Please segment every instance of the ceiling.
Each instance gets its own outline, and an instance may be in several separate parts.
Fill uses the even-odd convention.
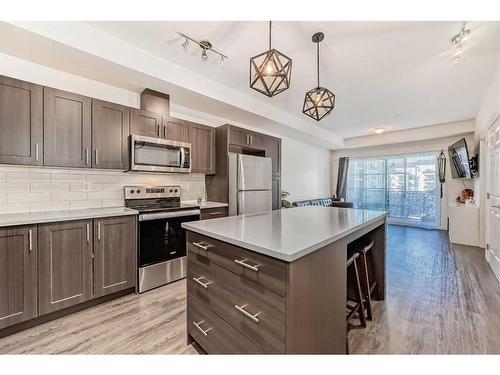
[[[291,88],[275,97],[268,98],[249,88],[249,58],[268,49],[268,22],[182,22],[178,21],[144,22],[120,22],[88,22],[92,27],[214,81],[218,84],[248,95],[252,100],[257,100],[312,124],[347,138],[367,135],[376,127],[382,126],[392,131],[457,121],[474,118],[499,60],[500,52],[500,22],[472,22],[468,24],[473,34],[468,41],[460,64],[452,65],[453,52],[450,40],[460,29],[462,22],[273,22],[273,46],[293,59]],[[321,45],[321,84],[336,93],[336,109],[318,124],[301,113],[304,92],[316,86],[315,48],[310,38],[316,31],[322,31],[326,36]],[[185,52],[181,45],[183,41],[175,32],[180,31],[198,39],[209,39],[216,48],[228,54],[230,58],[223,68],[219,67],[217,57],[211,54],[207,62],[201,62],[199,48],[190,45]]]

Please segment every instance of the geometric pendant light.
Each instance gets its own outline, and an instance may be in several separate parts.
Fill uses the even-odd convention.
[[[271,46],[271,30],[272,24],[270,20],[269,25],[269,50],[253,57],[250,60],[250,87],[263,94],[269,97],[275,96],[289,88],[291,79],[292,60],[282,53]]]
[[[331,113],[331,112],[335,106],[335,95],[329,90],[320,86],[319,75],[319,44],[324,38],[324,33],[319,32],[312,35],[312,41],[316,43],[317,51],[317,86],[306,93],[304,99],[303,110],[302,112],[317,121],[319,121],[326,116]]]

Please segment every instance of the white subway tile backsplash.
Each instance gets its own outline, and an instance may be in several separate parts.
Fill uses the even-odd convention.
[[[7,195],[7,202],[10,203],[34,202],[42,202],[50,200],[50,193],[46,192],[36,192],[32,193],[22,192],[8,192]]]
[[[85,200],[83,201],[71,201],[69,202],[71,210],[76,209],[100,208],[102,208],[103,204],[102,200]]]
[[[12,182],[10,183],[0,183],[0,192],[29,192],[30,190],[30,183],[28,182]]]
[[[78,201],[87,200],[87,193],[83,192],[52,192],[51,195],[51,201]]]
[[[70,187],[70,183],[49,183],[31,182],[30,185],[30,191],[33,192],[65,192],[69,191]]]
[[[66,174],[54,173],[53,172],[51,181],[54,182],[65,182],[69,183],[74,182],[78,182],[78,181],[82,182],[86,181],[87,177],[87,175],[83,174]]]
[[[88,195],[88,199],[91,200],[117,199],[119,197],[117,193],[118,192],[109,191],[107,192],[91,192],[87,193]]]
[[[175,185],[181,186],[182,200],[193,200],[205,193],[205,176],[200,174],[156,174],[136,173],[111,170],[77,169],[0,165],[0,213],[10,213],[93,208],[124,206],[124,186],[131,185]]]
[[[12,204],[7,203],[4,203],[0,204],[0,214],[9,213],[15,213],[30,212],[30,203],[10,203]]]
[[[29,173],[29,169],[28,172],[6,172],[7,182],[22,182],[26,181],[35,182],[48,182],[51,180],[50,176],[52,176],[48,173]]]
[[[69,201],[62,201],[56,202],[51,201],[47,202],[34,202],[30,204],[30,211],[33,212],[48,211],[69,210],[70,206],[70,205]]]
[[[113,199],[109,200],[103,200],[103,208],[112,207],[119,207],[124,205],[124,200],[122,199]]]

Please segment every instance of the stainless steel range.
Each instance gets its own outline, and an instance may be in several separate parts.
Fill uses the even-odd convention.
[[[180,226],[184,222],[200,220],[200,210],[197,206],[180,203],[181,190],[180,186],[126,186],[125,191],[125,206],[139,211],[138,256],[138,289],[139,293],[161,286],[173,281],[186,277],[186,241],[185,230]]]

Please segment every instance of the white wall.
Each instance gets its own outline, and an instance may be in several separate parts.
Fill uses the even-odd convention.
[[[314,198],[327,197],[331,195],[330,160],[330,154],[327,149],[294,139],[253,127],[247,124],[239,123],[184,107],[175,104],[175,98],[171,98],[171,114],[176,117],[188,120],[195,121],[214,127],[227,123],[282,138],[282,189],[291,192],[290,201]],[[75,75],[64,72],[4,54],[0,54],[0,74],[27,81],[85,95],[96,98],[134,107],[139,107],[139,94],[134,92]],[[193,181],[189,181],[189,176],[185,176],[180,182],[184,188],[185,199],[195,199],[199,192],[203,192],[205,187],[200,185],[200,178],[191,174]],[[15,211],[14,206],[9,206],[9,199],[6,191],[0,191],[0,211],[4,210]],[[0,183],[8,183],[4,172],[0,171]],[[158,181],[158,175],[150,175],[146,181]],[[17,206],[19,210],[29,210],[28,205]],[[29,173],[29,167],[19,167],[27,169],[23,173]],[[29,176],[23,183],[30,183]],[[74,174],[83,170],[77,170],[72,172]],[[33,203],[33,207],[41,206]],[[63,172],[71,173],[70,169]],[[10,188],[4,185],[4,190]],[[162,179],[165,183],[170,180]],[[37,199],[34,196],[28,199]]]
[[[332,151],[331,155],[332,163],[332,186],[336,186],[337,177],[338,161],[340,157],[348,157],[352,159],[360,159],[385,156],[417,153],[430,152],[439,152],[443,150],[448,160],[447,150],[449,146],[464,136],[455,136],[453,137],[440,138],[431,140],[393,144],[389,144],[381,146],[358,148],[353,149]],[[465,187],[460,180],[452,179],[449,161],[447,160],[446,177],[446,182],[443,187],[443,198],[441,201],[441,229],[447,229],[448,202],[454,202],[456,198]],[[473,180],[463,180],[467,188],[473,188],[474,184]],[[473,144],[474,139],[472,132],[466,136],[467,143]]]
[[[480,171],[484,172],[480,174],[480,178],[475,183],[475,189],[478,193],[478,201],[480,205],[480,242],[484,248],[486,240],[486,219],[487,215],[486,202],[486,194],[488,187],[488,174],[489,156],[485,144],[487,130],[494,121],[500,114],[500,63],[484,96],[482,103],[476,117],[474,138],[476,143],[481,145],[480,166]]]

